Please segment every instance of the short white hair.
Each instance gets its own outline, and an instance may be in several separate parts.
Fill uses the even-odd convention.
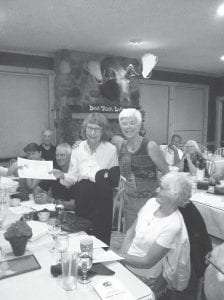
[[[202,152],[200,150],[200,148],[198,144],[195,140],[188,140],[184,146],[184,152],[186,152],[187,146],[190,144],[194,146],[196,151],[198,152]]]
[[[192,182],[186,177],[186,173],[180,172],[169,172],[161,178],[161,184],[169,188],[169,198],[178,206],[182,206],[186,204],[189,200],[191,198]]]
[[[119,124],[121,120],[122,119],[124,118],[128,118],[132,117],[136,119],[139,125],[140,124],[142,123],[142,116],[140,111],[134,108],[126,108],[128,109],[123,109],[119,114]]]
[[[58,144],[56,148],[56,150],[59,149],[61,149],[65,151],[67,155],[71,155],[72,151],[72,149],[71,145],[70,145],[67,143],[60,143],[62,144]]]

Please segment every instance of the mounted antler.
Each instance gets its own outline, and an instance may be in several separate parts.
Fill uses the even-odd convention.
[[[103,77],[101,72],[100,63],[99,61],[90,61],[86,64],[83,64],[84,69],[89,73],[96,79],[98,83],[103,83]]]

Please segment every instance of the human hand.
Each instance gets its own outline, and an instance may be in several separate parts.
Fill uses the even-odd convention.
[[[178,150],[177,149],[177,147],[173,144],[169,144],[168,147],[169,148],[174,151]]]
[[[34,199],[35,203],[40,204],[45,204],[49,202],[50,202],[48,198],[49,198],[47,194],[45,193],[37,193],[34,195]]]
[[[185,159],[190,160],[190,154],[188,153],[184,153],[182,159],[184,160]]]
[[[10,165],[8,169],[7,174],[9,176],[13,175],[18,169],[22,169],[24,167],[22,166],[18,166],[17,162],[18,161],[14,162]]]
[[[64,179],[64,174],[61,170],[55,169],[54,169],[50,172],[49,173],[49,174],[53,174],[56,179]]]
[[[79,183],[81,180],[88,180],[89,178],[90,177],[86,174],[81,174],[83,175],[79,175],[78,179]]]
[[[78,148],[79,144],[83,141],[81,140],[77,140],[72,146],[72,148],[73,150],[77,148]]]

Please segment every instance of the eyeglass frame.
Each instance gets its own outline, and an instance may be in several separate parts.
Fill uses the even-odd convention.
[[[214,268],[222,274],[224,275],[224,271],[223,271],[215,264],[210,260],[211,255],[210,251],[205,257],[205,260],[207,265],[211,264]]]
[[[86,130],[87,130],[91,132],[93,131],[97,133],[103,132],[102,131],[102,127],[99,126],[94,128],[95,127],[89,127],[89,125],[86,126]]]

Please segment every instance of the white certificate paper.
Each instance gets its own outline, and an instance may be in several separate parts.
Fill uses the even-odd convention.
[[[24,178],[41,179],[56,180],[56,179],[53,174],[49,174],[49,172],[52,172],[53,168],[53,161],[46,161],[30,160],[22,158],[18,158],[17,161],[18,166],[22,166],[21,170],[19,167],[18,172],[18,174],[20,178]]]

